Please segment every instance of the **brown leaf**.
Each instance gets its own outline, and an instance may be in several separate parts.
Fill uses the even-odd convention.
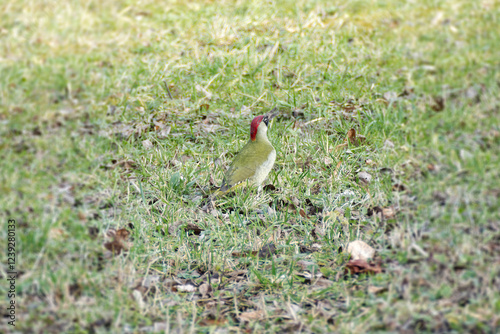
[[[356,145],[356,133],[355,129],[351,128],[348,132],[347,134],[347,138],[351,144]]]
[[[206,298],[207,296],[212,294],[212,289],[211,285],[207,283],[204,283],[198,288],[200,293],[202,297],[202,298]]]
[[[377,217],[382,220],[392,219],[396,216],[397,212],[396,208],[393,206],[382,208],[380,206],[376,206],[374,207],[368,208],[367,213],[368,216],[373,216]]]
[[[387,291],[389,290],[385,287],[370,286],[369,285],[367,289],[369,293],[376,294],[382,293]]]
[[[271,192],[280,191],[272,184],[268,184],[264,186],[263,189],[264,192]]]
[[[207,112],[209,110],[210,106],[209,104],[201,104],[199,108],[201,112],[202,111],[203,111],[204,108]]]
[[[95,239],[99,233],[99,228],[94,226],[90,226],[89,228],[88,226],[88,230],[89,236],[93,239]]]
[[[108,250],[114,255],[118,255],[119,254],[123,251],[127,251],[130,247],[130,246],[127,241],[130,234],[129,230],[124,229],[120,229],[116,232],[113,230],[108,231],[108,235],[113,237],[113,240],[109,242],[104,243],[104,247]]]
[[[200,227],[193,223],[188,223],[184,228],[185,231],[192,231],[195,235],[199,235],[205,230],[201,228]]]
[[[349,274],[347,273],[354,274],[374,274],[381,273],[382,271],[381,267],[378,265],[373,265],[368,263],[367,261],[358,259],[360,260],[350,260],[346,265],[345,270],[345,274]]]
[[[66,234],[65,233],[62,229],[58,228],[51,228],[48,235],[50,239],[58,240],[63,238],[62,237]]]
[[[392,186],[392,191],[399,192],[404,192],[408,190],[407,186],[406,186],[403,184],[397,183]]]
[[[445,105],[444,100],[443,98],[438,96],[433,98],[434,99],[434,103],[431,107],[434,111],[439,112],[443,110],[444,110]]]
[[[119,161],[113,160],[112,163],[114,164],[110,165],[103,166],[103,168],[108,169],[113,169],[117,167],[121,167],[126,170],[130,170],[135,169],[137,168],[137,164],[132,160],[123,160]]]
[[[214,319],[208,318],[207,319],[203,319],[197,324],[200,326],[208,327],[211,326],[221,326],[227,324],[228,320],[223,318],[218,319]]]
[[[241,252],[235,251],[237,252],[232,252],[232,256],[237,257],[242,257],[255,256],[260,252],[254,251],[247,251]]]
[[[300,216],[304,218],[309,218],[308,216],[302,208],[299,210],[299,212]]]
[[[265,313],[261,310],[257,310],[259,311],[252,311],[244,312],[239,315],[239,319],[242,321],[247,321],[249,322],[253,320],[261,320],[265,317]]]
[[[259,252],[259,257],[264,258],[270,257],[274,254],[276,253],[276,245],[275,247],[274,243],[269,243],[265,245],[264,245]]]

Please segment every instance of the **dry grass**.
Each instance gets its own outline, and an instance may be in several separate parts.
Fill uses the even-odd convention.
[[[405,3],[397,1],[204,2],[110,1],[57,2],[23,0],[0,3],[0,147],[4,156],[0,164],[0,219],[16,219],[18,241],[17,330],[28,332],[387,332],[495,332],[500,311],[499,213],[499,61],[498,4],[493,1],[448,1]],[[277,106],[281,114],[271,124],[270,137],[278,152],[277,162],[269,177],[267,190],[259,197],[251,188],[217,200],[214,208],[204,207],[208,190],[221,183],[224,169],[247,138],[250,119]],[[360,238],[378,251],[371,265],[375,275],[347,274],[346,244]]]

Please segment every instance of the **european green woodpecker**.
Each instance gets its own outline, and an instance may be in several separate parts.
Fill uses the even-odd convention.
[[[236,156],[226,173],[221,187],[218,191],[224,193],[236,187],[241,184],[252,184],[258,186],[260,191],[261,185],[273,167],[276,157],[276,152],[267,136],[268,124],[271,119],[278,114],[273,112],[277,109],[273,109],[269,114],[255,117],[252,121],[250,127],[250,139],[247,143]]]

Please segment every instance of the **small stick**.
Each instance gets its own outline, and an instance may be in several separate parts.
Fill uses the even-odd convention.
[[[166,81],[163,81],[164,84],[170,99],[173,100],[173,98],[170,91]]]

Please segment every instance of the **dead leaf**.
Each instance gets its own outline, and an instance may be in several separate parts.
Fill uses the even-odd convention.
[[[444,110],[445,106],[444,100],[443,98],[438,96],[438,97],[433,97],[434,103],[431,107],[434,111],[439,112],[443,110]]]
[[[347,248],[347,252],[351,255],[351,259],[354,260],[360,260],[358,259],[365,260],[365,261],[371,258],[375,255],[375,251],[373,248],[363,241],[359,240],[356,240],[349,243]]]
[[[259,311],[249,311],[241,313],[240,312],[239,319],[242,321],[247,321],[249,322],[255,320],[260,320],[264,319],[265,315],[265,313],[261,310],[257,310]]]
[[[350,260],[346,265],[345,270],[345,274],[349,273],[352,274],[374,274],[381,273],[382,271],[381,267],[378,265],[373,265],[368,263],[367,261],[358,259],[360,260]]]
[[[351,128],[348,132],[347,134],[347,138],[351,144],[356,145],[356,133],[355,129]]]
[[[369,184],[371,182],[372,178],[372,177],[369,173],[365,172],[361,172],[357,174],[360,182],[365,184]]]
[[[324,164],[327,165],[327,166],[332,164],[333,163],[333,159],[328,156],[327,155],[324,159]]]
[[[114,239],[109,242],[104,243],[104,247],[114,255],[119,255],[122,251],[126,251],[130,248],[130,244],[127,241],[129,237],[130,233],[127,229],[119,229],[118,231],[110,230],[106,233]]]
[[[200,110],[201,111],[206,110],[204,111],[208,111],[210,107],[210,105],[208,104],[201,104],[199,108]]]
[[[382,212],[384,219],[391,219],[395,217],[396,215],[396,211],[394,207],[393,206],[389,206],[389,207],[384,208],[383,207]]]
[[[198,289],[202,297],[202,298],[206,298],[210,293],[210,296],[212,292],[212,288],[211,285],[207,283],[203,283]]]
[[[392,191],[399,192],[403,192],[408,191],[407,185],[406,187],[404,184],[397,183],[392,186]]]
[[[263,246],[259,252],[259,257],[263,258],[267,258],[272,256],[272,255],[276,253],[276,245],[275,247],[274,243],[268,243]]]
[[[242,257],[255,256],[260,253],[257,251],[244,251],[242,252],[237,251],[230,253],[235,257]]]
[[[369,286],[368,286],[367,290],[369,293],[376,294],[382,293],[387,291],[389,290],[385,287]]]
[[[94,226],[90,226],[89,228],[88,226],[88,230],[89,236],[93,239],[94,239],[98,236],[99,232],[99,228]]]
[[[361,135],[357,135],[355,129],[351,128],[352,129],[348,130],[347,136],[343,144],[337,145],[336,150],[349,146],[348,145],[349,142],[351,145],[358,146],[362,143],[366,141],[366,137]]]
[[[63,230],[59,228],[51,228],[49,231],[49,235],[48,235],[50,239],[56,240],[60,240],[64,235],[65,234]]]
[[[393,206],[382,208],[380,206],[376,206],[374,207],[368,208],[367,213],[368,216],[373,216],[377,217],[382,220],[392,219],[396,216],[397,212],[396,208]]]
[[[189,284],[185,284],[181,285],[176,285],[175,288],[180,292],[196,292],[197,288],[193,285]]]
[[[185,231],[192,231],[194,235],[199,235],[205,230],[201,228],[200,227],[193,223],[188,223],[184,228]]]
[[[389,102],[394,101],[398,99],[398,94],[395,92],[390,91],[383,94],[384,99]]]
[[[142,293],[138,290],[134,290],[132,293],[135,300],[137,304],[140,309],[144,309],[145,307],[145,303],[143,299]]]
[[[309,218],[308,216],[302,208],[299,210],[299,212],[300,216],[304,218]]]
[[[220,318],[222,319],[214,319],[206,318],[208,319],[203,319],[197,324],[200,326],[208,327],[211,326],[221,326],[227,324],[228,320],[226,319]]]
[[[141,142],[143,143],[142,144],[145,149],[148,150],[154,147],[153,146],[153,145],[151,141],[149,140],[145,140]]]
[[[126,170],[130,170],[135,169],[137,168],[137,164],[132,160],[122,160],[120,161],[112,160],[113,165],[109,165],[103,166],[105,169],[113,169],[117,167],[121,167]]]

